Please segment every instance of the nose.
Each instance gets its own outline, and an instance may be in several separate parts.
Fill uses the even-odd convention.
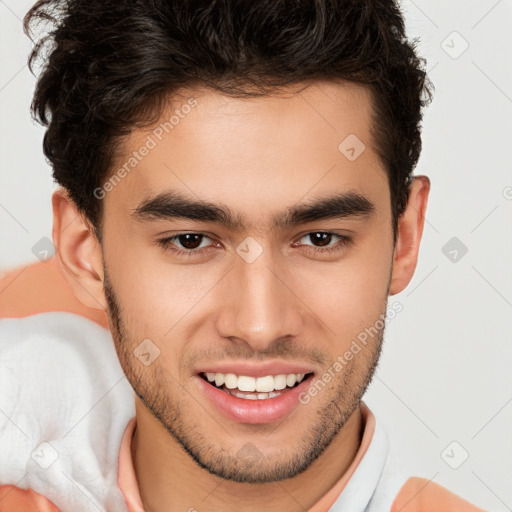
[[[250,346],[254,351],[265,351],[284,338],[293,338],[300,334],[303,327],[302,307],[303,303],[288,282],[286,270],[278,266],[272,259],[271,251],[264,251],[256,261],[249,263],[240,258],[235,261],[234,267],[228,274],[224,284],[222,303],[217,319],[217,331],[222,337],[242,340]]]

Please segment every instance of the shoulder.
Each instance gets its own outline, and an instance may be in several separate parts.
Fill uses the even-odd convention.
[[[33,263],[13,268],[0,272],[0,290],[2,297],[0,312],[0,317],[19,318],[46,312],[59,311],[74,313],[94,321],[103,327],[108,328],[107,316],[103,310],[89,308],[80,303],[63,277],[58,265],[57,258],[54,256],[47,261]]]
[[[444,512],[484,512],[484,510],[474,505],[442,486],[430,480],[420,477],[410,477],[401,488],[392,505],[391,512],[431,512],[441,510]]]
[[[65,337],[71,332],[79,336],[82,330],[87,334],[93,333],[103,339],[111,339],[110,331],[88,318],[78,314],[70,312],[56,311],[36,313],[27,316],[19,317],[0,317],[0,327],[3,335],[0,342],[4,344],[15,336],[19,341],[23,341],[27,338],[40,338],[45,335],[49,335],[52,339]],[[73,344],[73,338],[69,342]]]
[[[484,512],[484,509],[477,507],[444,487],[428,479],[418,476],[412,476],[402,455],[390,441],[383,423],[376,419],[375,435],[372,441],[380,450],[381,467],[377,484],[371,497],[369,511],[378,512],[385,510],[392,512],[436,512],[441,510],[445,512]]]
[[[6,379],[8,384],[33,382],[38,379],[37,385],[50,392],[56,386],[61,390],[66,378],[72,379],[67,383],[85,383],[95,385],[95,381],[91,377],[91,370],[100,382],[111,381],[113,377],[123,375],[110,332],[93,321],[80,315],[66,312],[46,312],[19,318],[0,318],[0,348],[3,363],[2,368],[7,374],[0,374],[0,378]],[[31,391],[37,391],[37,387]]]
[[[23,489],[10,485],[0,485],[0,500],[2,512],[61,512],[52,502],[42,495],[37,493],[31,489]]]
[[[75,352],[79,349],[100,352],[99,356],[115,356],[115,352],[110,331],[91,320],[78,314],[67,312],[45,312],[18,318],[0,318],[0,349],[4,355],[11,352],[21,352],[30,349],[37,348],[40,356],[48,355],[48,347],[58,347],[69,352]],[[52,353],[50,358],[54,359],[57,354]]]
[[[47,312],[20,318],[0,318],[0,351],[2,355],[0,370],[0,408],[4,414],[0,415],[0,484],[11,487],[8,496],[17,496],[21,499],[34,499],[39,492],[59,509],[70,510],[97,510],[96,503],[118,510],[123,510],[123,499],[117,487],[118,454],[123,433],[128,422],[135,414],[132,390],[119,363],[109,331],[91,320],[76,314],[63,312]],[[17,485],[34,492],[14,491]],[[83,503],[85,495],[92,497],[87,503]],[[27,510],[41,510],[35,506]]]

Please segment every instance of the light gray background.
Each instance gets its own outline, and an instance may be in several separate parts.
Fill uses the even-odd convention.
[[[415,276],[406,290],[389,301],[400,301],[404,310],[387,326],[383,357],[365,401],[387,429],[393,448],[402,453],[412,474],[432,479],[480,506],[496,511],[512,510],[512,340],[510,324],[512,308],[512,178],[510,153],[512,132],[512,0],[450,1],[436,0],[403,2],[409,37],[421,37],[420,54],[427,58],[429,74],[436,88],[433,102],[425,114],[423,134],[424,148],[415,173],[429,175],[432,185],[422,246]],[[50,198],[54,185],[41,149],[43,130],[30,119],[28,110],[35,82],[25,63],[31,44],[21,31],[21,19],[32,1],[0,1],[0,96],[1,110],[0,241],[0,269],[37,261],[31,249],[43,237],[51,238],[52,219]],[[453,469],[462,459],[467,451],[469,456],[463,464]],[[460,244],[467,246],[468,254],[462,255]],[[455,236],[455,245],[442,249]]]

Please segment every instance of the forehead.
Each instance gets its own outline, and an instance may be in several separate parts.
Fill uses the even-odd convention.
[[[123,178],[107,196],[107,204],[115,199],[117,205],[132,212],[143,202],[167,191],[176,191],[199,200],[230,205],[232,211],[238,212],[245,225],[251,225],[250,216],[239,212],[257,211],[259,218],[251,219],[262,225],[261,213],[267,211],[272,218],[286,206],[331,192],[355,191],[379,203],[379,195],[388,198],[387,176],[375,152],[372,139],[371,94],[366,88],[355,84],[323,82],[316,82],[306,87],[282,90],[272,95],[252,98],[235,98],[205,89],[182,90],[172,97],[156,123],[148,128],[134,130],[123,142],[113,173],[124,166]]]

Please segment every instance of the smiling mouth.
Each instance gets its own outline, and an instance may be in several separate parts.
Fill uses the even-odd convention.
[[[250,391],[239,389],[237,382],[233,381],[227,382],[228,386],[226,384],[225,379],[218,376],[224,374],[208,374],[203,372],[198,375],[211,386],[235,397],[250,400],[264,400],[274,398],[279,396],[302,384],[307,381],[310,381],[314,374],[313,372],[305,374],[299,374],[299,379],[295,378],[295,382],[291,383],[292,379],[288,378],[285,387],[282,387],[284,382],[281,375],[281,384],[277,383],[272,390],[266,391]]]

